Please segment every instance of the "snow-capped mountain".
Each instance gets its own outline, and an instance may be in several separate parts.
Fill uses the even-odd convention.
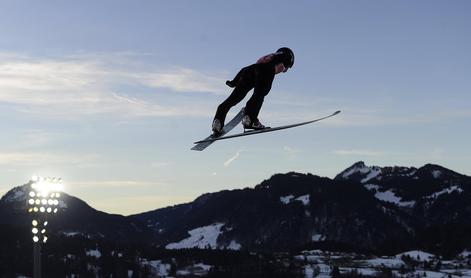
[[[358,182],[363,185],[366,189],[373,193],[375,197],[384,204],[386,203],[405,210],[409,209],[409,213],[424,220],[440,220],[440,223],[460,219],[464,221],[470,220],[469,208],[470,186],[470,177],[460,174],[445,168],[438,165],[428,164],[418,169],[413,167],[387,167],[367,166],[362,162],[357,162],[335,177],[335,180],[349,180]]]
[[[204,195],[191,204],[172,209],[174,223],[161,222],[160,210],[135,216],[139,220],[147,222],[159,232],[158,242],[166,246],[179,246],[179,243],[186,242],[188,246],[194,246],[196,242],[190,243],[192,238],[197,241],[200,237],[194,237],[194,231],[198,229],[211,230],[207,227],[218,227],[216,244],[207,245],[212,248],[228,248],[235,245],[241,248],[282,250],[322,240],[352,242],[363,241],[367,247],[381,244],[386,235],[380,230],[369,224],[374,220],[379,225],[386,227],[385,232],[390,238],[401,233],[402,229],[389,219],[382,217],[382,210],[376,206],[375,198],[361,186],[350,186],[350,183],[309,175],[290,174],[276,175],[252,189],[225,191]],[[360,199],[368,200],[364,202],[356,202]],[[215,234],[214,229],[210,233]]]
[[[203,195],[191,203],[131,216],[144,222],[158,234],[157,241],[160,245],[175,248],[205,247],[215,249],[236,248],[285,250],[296,246],[340,244],[349,247],[369,249],[398,251],[418,247],[460,250],[471,243],[471,178],[457,173],[437,165],[428,164],[420,168],[408,167],[389,167],[367,166],[362,162],[358,162],[338,174],[334,180],[311,175],[295,173],[277,174],[253,188],[220,192]],[[457,234],[461,235],[452,241],[446,238]],[[205,230],[209,236],[198,234]],[[209,244],[208,237],[214,240]],[[217,235],[216,244],[213,235]]]
[[[437,165],[428,164],[420,168],[408,167],[388,167],[368,166],[361,162],[357,162],[340,173],[333,179],[307,174],[294,173],[276,174],[253,188],[242,189],[203,194],[192,202],[159,209],[126,217],[97,211],[75,197],[63,194],[63,210],[51,224],[55,231],[65,236],[82,235],[122,241],[135,240],[166,249],[202,248],[240,250],[290,250],[300,248],[335,248],[361,250],[395,254],[412,249],[420,249],[438,253],[458,253],[471,249],[471,178]],[[30,222],[25,209],[27,184],[13,189],[0,199],[0,225],[27,226]]]
[[[50,221],[50,228],[58,233],[65,235],[82,235],[89,238],[100,237],[105,237],[113,240],[128,241],[137,238],[152,239],[152,234],[146,226],[130,219],[120,215],[109,214],[95,210],[83,201],[66,193],[62,193],[59,205],[59,213],[54,216],[54,221]],[[29,226],[31,222],[31,217],[27,212],[27,201],[30,188],[30,183],[14,188],[5,194],[0,200],[0,225],[23,226]]]

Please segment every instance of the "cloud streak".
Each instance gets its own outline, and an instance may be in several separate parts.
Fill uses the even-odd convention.
[[[161,88],[167,88],[179,92],[208,92],[216,94],[220,94],[220,92],[224,91],[221,85],[223,79],[212,76],[208,74],[201,73],[191,69],[183,68],[179,68],[166,72],[158,73],[160,72],[153,73],[140,77],[144,84],[150,87]]]
[[[154,64],[136,62],[140,57],[131,57],[127,54],[90,55],[42,58],[12,53],[0,53],[0,103],[8,104],[17,111],[38,115],[72,117],[111,115],[121,118],[138,117],[173,117],[178,116],[207,117],[209,108],[213,103],[207,98],[195,106],[193,94],[221,95],[228,92],[220,72],[203,72],[182,66],[174,66],[156,69]],[[318,124],[324,126],[370,126],[428,124],[462,118],[469,118],[471,114],[466,109],[449,111],[417,111],[410,113],[397,113],[394,101],[376,99],[374,104],[369,103],[367,108],[360,102],[351,100],[320,97],[305,97],[303,93],[289,92],[281,92],[270,97],[271,106],[264,107],[263,116],[281,120],[287,123],[313,119],[330,113],[341,108],[342,114]]]
[[[151,162],[151,167],[154,168],[164,168],[170,166],[174,164],[173,162],[153,162],[152,164]]]
[[[262,111],[263,117],[274,119],[280,119],[279,124],[286,124],[290,123],[310,120],[327,115],[337,110],[341,110],[342,114],[316,124],[320,126],[337,127],[376,127],[396,125],[427,125],[439,123],[444,123],[461,119],[467,119],[471,117],[471,111],[462,105],[456,106],[450,106],[436,100],[424,100],[426,103],[419,107],[414,107],[412,103],[399,98],[395,98],[393,93],[387,97],[379,92],[369,94],[376,96],[365,99],[347,96],[324,97],[330,94],[326,91],[319,95],[313,94],[308,94],[297,91],[278,91],[274,88],[275,93],[270,97]]]
[[[239,158],[241,151],[242,150],[240,150],[236,152],[236,154],[224,162],[224,166],[227,167],[237,159]]]
[[[332,152],[336,155],[347,156],[380,156],[391,155],[392,153],[390,152],[377,150],[357,149],[349,149],[347,150],[335,150]]]
[[[159,182],[145,181],[133,180],[109,180],[105,181],[94,181],[68,182],[66,185],[75,188],[127,188],[148,187],[161,186],[165,184]]]
[[[295,148],[288,146],[284,146],[283,149],[284,153],[288,154],[289,155],[295,155],[301,153],[301,151]]]
[[[124,215],[128,215],[140,213],[165,207],[183,203],[189,202],[194,199],[194,196],[178,195],[151,195],[147,194],[145,195],[131,196],[106,198],[102,198],[98,199],[91,197],[87,199],[92,206],[97,209],[108,212],[117,213]],[[124,206],[121,204],[133,204],[133,206]]]
[[[125,59],[118,66],[105,59],[78,57],[39,58],[10,54],[0,53],[0,103],[5,103],[13,106],[16,110],[27,113],[54,115],[77,116],[103,114],[112,114],[130,117],[150,116],[155,117],[182,116],[199,116],[206,115],[206,109],[199,110],[189,106],[190,102],[185,105],[173,105],[160,103],[157,97],[159,89],[169,92],[203,93],[216,94],[223,91],[223,78],[218,78],[216,73],[205,73],[183,67],[174,67],[162,70],[155,70],[149,65],[134,66]],[[126,89],[127,94],[122,92],[127,85],[134,89]],[[139,93],[130,92],[134,90]]]
[[[17,166],[41,166],[55,164],[73,164],[79,166],[84,166],[94,162],[99,156],[96,154],[58,154],[42,152],[0,152],[0,165]]]

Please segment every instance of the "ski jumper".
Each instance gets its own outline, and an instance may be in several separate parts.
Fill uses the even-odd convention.
[[[265,97],[271,89],[274,76],[279,73],[287,70],[283,64],[283,57],[275,53],[261,57],[255,64],[242,68],[232,81],[227,81],[226,84],[231,87],[235,87],[230,96],[219,105],[215,115],[215,119],[219,119],[223,124],[227,114],[230,109],[244,99],[247,94],[250,90],[254,89],[253,94],[247,102],[245,108],[245,114],[249,116],[252,121],[257,121],[259,113]]]

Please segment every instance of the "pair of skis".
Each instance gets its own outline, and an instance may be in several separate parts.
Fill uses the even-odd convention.
[[[252,135],[269,132],[286,129],[290,128],[304,125],[316,122],[332,117],[340,113],[342,111],[337,111],[327,116],[312,120],[293,124],[275,127],[271,127],[258,130],[252,130],[232,135],[224,136],[226,134],[234,128],[238,124],[241,122],[244,115],[244,108],[242,108],[240,112],[229,122],[224,126],[221,134],[213,134],[202,140],[195,142],[195,146],[192,147],[191,150],[202,151],[216,141],[220,140],[227,139],[244,136]]]

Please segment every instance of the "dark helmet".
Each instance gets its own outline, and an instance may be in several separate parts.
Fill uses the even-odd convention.
[[[284,65],[286,68],[290,68],[293,66],[295,57],[293,51],[289,48],[285,47],[281,47],[283,48],[278,49],[275,54],[280,55],[282,55],[282,61]]]

